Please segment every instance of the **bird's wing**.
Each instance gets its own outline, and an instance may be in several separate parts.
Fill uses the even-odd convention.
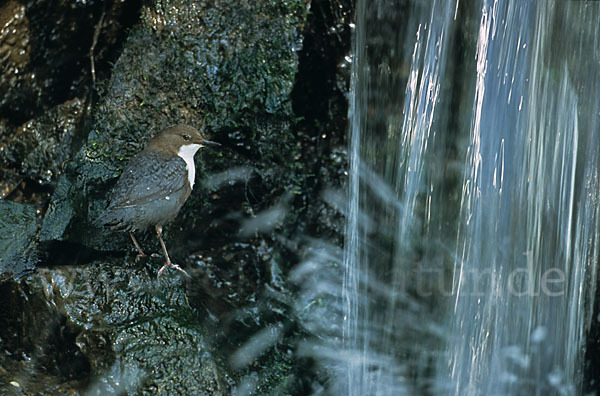
[[[110,194],[111,200],[108,208],[122,208],[145,204],[165,197],[186,187],[187,178],[186,163],[178,156],[170,157],[154,152],[145,152],[144,154],[134,157],[123,172]]]

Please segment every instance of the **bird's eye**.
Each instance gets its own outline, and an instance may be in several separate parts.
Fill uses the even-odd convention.
[[[187,135],[182,135],[183,139],[187,141],[189,141],[191,138],[191,136],[190,136],[186,134]]]

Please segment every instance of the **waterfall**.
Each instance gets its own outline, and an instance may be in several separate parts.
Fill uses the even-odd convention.
[[[589,29],[598,37],[597,20],[587,20],[597,26],[579,26],[587,7],[582,4],[541,2],[537,4],[509,2],[483,2],[476,50],[477,70],[470,128],[465,163],[456,243],[455,290],[450,346],[450,394],[476,395],[513,394],[533,395],[576,394],[581,380],[582,353],[595,290],[598,228],[598,147],[598,117],[597,112],[599,73],[591,67],[584,78],[579,61],[570,57],[593,55],[581,50],[592,38]],[[592,90],[585,88],[589,77],[596,88]]]
[[[343,346],[348,356],[343,394],[354,395],[581,395],[586,335],[591,325],[597,276],[600,191],[600,4],[595,2],[528,2],[485,0],[479,2],[441,1],[357,1],[350,105],[349,202],[344,259],[343,301],[344,305]]]

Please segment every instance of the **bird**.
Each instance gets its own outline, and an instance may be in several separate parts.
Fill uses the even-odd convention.
[[[165,263],[158,271],[157,278],[161,276],[165,269],[170,268],[177,270],[189,277],[188,273],[178,265],[171,261],[162,237],[163,226],[174,219],[190,195],[195,183],[195,174],[194,155],[201,148],[207,146],[220,146],[220,144],[206,139],[203,133],[190,125],[178,124],[164,129],[148,142],[143,150],[132,158],[109,193],[107,207],[94,222],[95,226],[116,231],[127,231],[138,252],[136,260],[146,255],[135,238],[134,232],[143,231],[153,226],[160,243]]]

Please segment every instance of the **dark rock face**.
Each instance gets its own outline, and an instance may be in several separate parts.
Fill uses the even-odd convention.
[[[33,205],[7,201],[0,201],[0,217],[2,220],[0,223],[0,278],[11,276],[19,276],[26,271],[34,268],[36,262],[35,239],[38,227],[36,217],[36,211]]]
[[[108,54],[119,40],[121,30],[139,5],[135,2],[89,1],[81,2],[59,1],[33,1],[29,2],[10,0],[0,7],[0,15],[2,15],[0,37],[2,56],[0,60],[0,117],[9,119],[14,126],[36,117],[46,110],[77,96],[81,96],[81,92],[87,90],[86,85],[89,78],[90,63],[89,56],[94,40],[96,29],[100,24],[97,40],[100,44],[94,47],[95,56],[99,72],[103,69],[102,64],[106,62]]]
[[[78,143],[76,139],[82,123],[85,111],[84,104],[80,99],[76,98],[51,109],[39,117],[31,120],[17,128],[13,136],[6,140],[2,153],[4,182],[0,192],[2,199],[7,197],[19,201],[42,201],[49,199],[49,191],[62,171],[62,167],[70,157],[74,147]],[[26,188],[19,188],[20,184],[25,185],[27,180],[35,186],[39,186],[37,194],[42,196],[33,198],[34,192],[28,192]]]
[[[140,9],[140,20],[128,33],[109,80],[97,77],[98,100],[61,101],[45,104],[47,111],[28,122],[5,122],[14,136],[32,137],[6,140],[2,165],[15,180],[7,184],[7,198],[35,199],[18,185],[24,180],[36,180],[53,196],[40,206],[41,227],[33,226],[24,242],[37,240],[28,263],[38,263],[34,273],[30,264],[21,270],[22,281],[0,281],[0,293],[11,299],[13,308],[1,312],[0,320],[8,325],[0,343],[10,354],[0,358],[8,373],[0,373],[0,389],[11,389],[19,364],[29,373],[16,382],[28,392],[46,394],[76,392],[94,394],[230,394],[235,391],[251,394],[311,394],[326,378],[307,357],[296,355],[297,342],[312,336],[297,314],[296,287],[289,282],[288,273],[308,254],[309,238],[324,238],[338,245],[342,243],[343,217],[330,198],[339,195],[345,181],[345,150],[347,65],[344,61],[350,42],[351,2],[314,1],[310,6],[304,1],[204,2],[190,4],[178,0],[145,4]],[[175,272],[158,281],[154,280],[161,258],[134,263],[132,246],[126,233],[107,233],[90,225],[106,204],[106,194],[129,160],[147,141],[164,127],[175,123],[204,124],[221,149],[203,149],[196,157],[196,188],[176,220],[165,228],[165,238],[171,257],[193,276],[186,284]],[[150,252],[159,250],[153,234],[137,236],[143,247]],[[119,7],[109,2],[102,9],[107,19]],[[102,16],[95,11],[86,16],[89,27]],[[21,316],[35,307],[44,306],[39,316]],[[312,302],[303,298],[299,303],[311,307]]]
[[[61,167],[79,148],[87,135],[91,94],[91,54],[93,54],[95,75],[99,78],[107,74],[109,65],[123,36],[122,30],[136,20],[139,4],[135,1],[130,2],[94,1],[77,2],[63,1],[23,1],[11,0],[0,6],[0,148],[0,198],[20,201],[35,202],[42,208],[62,171]]]
[[[33,393],[54,394],[67,393],[69,389],[86,389],[89,394],[156,394],[161,388],[169,394],[225,394],[231,381],[219,367],[204,337],[205,330],[199,327],[187,303],[183,287],[174,279],[152,286],[154,275],[144,268],[125,268],[104,262],[94,262],[85,267],[64,267],[40,270],[19,284],[6,282],[1,284],[0,291],[4,301],[11,302],[0,313],[1,320],[8,325],[1,330],[3,348],[12,352],[0,357],[3,366],[12,369],[4,378],[9,379],[17,373],[13,370],[18,366],[31,375],[18,378],[21,387]],[[194,375],[185,372],[184,367],[194,368]],[[35,378],[45,378],[41,383]],[[9,386],[3,379],[3,386]]]

